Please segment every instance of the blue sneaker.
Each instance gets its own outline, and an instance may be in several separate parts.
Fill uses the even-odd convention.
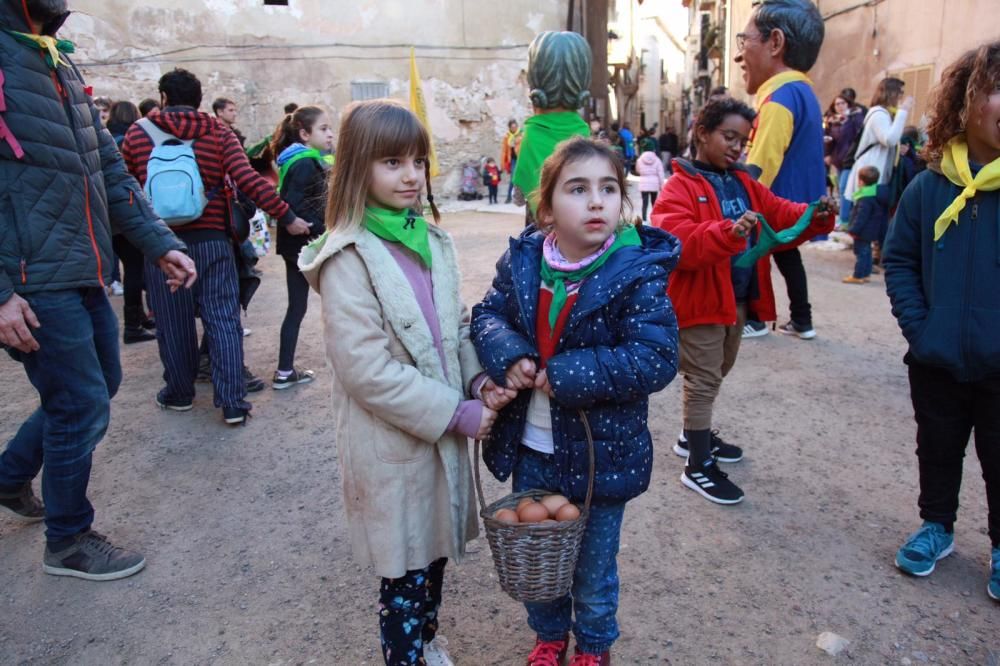
[[[915,576],[927,576],[934,571],[937,561],[951,554],[954,548],[954,535],[946,532],[943,525],[929,521],[925,521],[920,529],[909,537],[907,541],[898,551],[895,558],[895,565],[905,573]]]
[[[991,565],[991,575],[987,590],[989,596],[995,600],[1000,601],[1000,547],[992,548]]]

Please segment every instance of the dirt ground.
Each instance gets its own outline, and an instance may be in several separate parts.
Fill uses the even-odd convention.
[[[989,554],[984,491],[975,455],[969,456],[955,551],[928,580],[905,578],[892,565],[894,550],[917,525],[914,432],[900,334],[891,316],[881,276],[861,288],[839,283],[854,261],[850,252],[805,251],[819,338],[806,342],[774,334],[746,342],[717,404],[716,425],[727,439],[746,446],[746,460],[726,468],[748,497],[736,508],[712,505],[678,483],[683,463],[670,449],[680,428],[680,378],[652,399],[650,425],[658,446],[651,488],[626,510],[619,561],[622,584],[619,615],[622,636],[613,649],[615,664],[996,664],[1000,645],[1000,606],[985,595]],[[148,569],[124,581],[100,584],[42,574],[43,528],[0,521],[0,664],[379,664],[376,614],[377,580],[352,562],[343,519],[338,461],[330,427],[329,392],[317,298],[313,294],[296,361],[317,371],[316,384],[253,395],[254,417],[246,428],[227,428],[203,387],[191,413],[160,412],[153,402],[162,377],[155,342],[121,348],[125,380],[113,405],[112,425],[96,453],[90,496],[97,510],[96,528],[146,553]],[[467,560],[448,569],[441,627],[459,666],[520,665],[533,640],[522,608],[498,589],[486,540],[472,542]],[[481,298],[508,237],[522,226],[517,215],[465,211],[444,216],[460,250],[466,303]],[[254,331],[245,341],[250,367],[268,379],[274,370],[285,299],[282,263],[272,255],[263,261],[264,280],[245,323]],[[38,400],[19,367],[8,359],[0,397],[0,439],[7,440]],[[822,631],[833,631],[851,642],[837,658],[818,651],[814,643]],[[494,500],[507,491],[491,479],[485,494]]]

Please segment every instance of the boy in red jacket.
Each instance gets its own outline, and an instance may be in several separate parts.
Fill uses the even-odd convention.
[[[792,227],[805,212],[808,206],[780,198],[755,180],[738,161],[746,145],[755,113],[749,106],[728,97],[705,105],[693,130],[699,161],[673,160],[674,176],[666,182],[651,215],[652,224],[673,233],[682,243],[680,262],[669,280],[668,293],[675,307],[680,330],[680,370],[684,377],[683,392],[684,431],[673,451],[688,458],[681,482],[713,503],[732,504],[742,502],[744,492],[717,467],[716,462],[738,462],[744,456],[741,448],[724,441],[712,428],[712,409],[723,380],[735,363],[748,306],[767,321],[776,317],[768,254],[745,269],[736,262],[758,242],[758,212],[775,231]],[[835,206],[828,197],[822,197],[810,224],[793,242],[771,249],[787,249],[833,228]]]

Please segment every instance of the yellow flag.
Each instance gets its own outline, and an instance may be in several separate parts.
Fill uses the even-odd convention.
[[[425,101],[415,58],[414,50],[411,46],[410,59],[410,97],[409,102],[410,108],[417,116],[427,130],[430,142],[430,153],[428,157],[430,164],[430,173],[432,177],[439,175],[439,167],[434,147],[433,136],[428,119]]]

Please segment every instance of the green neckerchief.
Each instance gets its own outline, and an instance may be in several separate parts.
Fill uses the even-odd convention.
[[[753,247],[738,259],[735,264],[738,268],[749,268],[760,258],[776,247],[797,240],[810,224],[819,201],[810,204],[796,223],[791,227],[775,232],[769,225],[763,215],[757,214],[760,225],[759,237]]]
[[[533,213],[537,206],[534,194],[538,187],[543,163],[554,151],[557,144],[575,136],[590,137],[590,127],[575,111],[566,111],[533,115],[525,120],[516,167],[512,178],[514,185],[518,187],[526,198]]]
[[[311,158],[325,164],[324,155],[317,149],[309,147],[304,150],[297,153],[285,162],[279,167],[278,182],[277,190],[280,194],[284,180],[292,165],[301,160],[307,158]]]
[[[377,236],[388,241],[400,243],[418,255],[427,268],[431,268],[432,262],[431,252],[428,235],[428,224],[426,220],[409,209],[399,211],[368,206],[365,210],[364,227]]]
[[[867,198],[876,196],[878,184],[870,184],[858,189],[853,193],[852,198],[853,201],[857,201],[862,198]]]
[[[40,48],[45,52],[45,61],[49,68],[55,70],[59,64],[69,66],[67,62],[61,59],[60,54],[65,53],[70,54],[75,52],[75,45],[71,41],[44,35],[36,35],[7,29],[6,32],[22,43]]]
[[[550,266],[543,255],[541,259],[541,278],[544,283],[553,289],[553,296],[548,315],[550,330],[554,330],[560,313],[568,300],[566,282],[578,283],[596,271],[619,249],[626,246],[641,246],[641,240],[637,228],[631,224],[618,234],[611,246],[592,263],[581,269],[574,271],[560,271]]]

